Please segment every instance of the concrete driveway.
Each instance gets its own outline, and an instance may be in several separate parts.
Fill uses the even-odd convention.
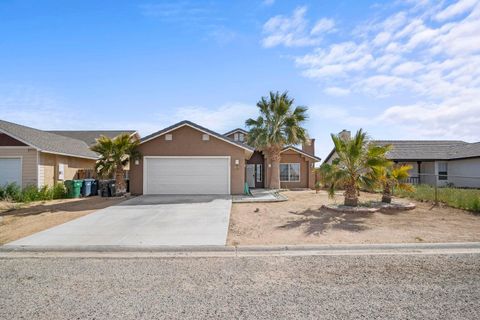
[[[187,195],[150,195],[137,197],[66,223],[7,244],[7,246],[15,245],[26,246],[107,246],[120,245],[124,246],[185,245],[225,245],[228,230],[231,205],[231,196]]]

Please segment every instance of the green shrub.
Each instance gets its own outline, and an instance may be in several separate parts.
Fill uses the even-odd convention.
[[[39,189],[35,186],[31,185],[26,187],[22,190],[20,200],[19,202],[29,202],[41,200],[40,197]]]
[[[446,204],[452,207],[468,210],[476,212],[480,212],[480,190],[476,189],[464,189],[448,187],[439,187],[437,190],[438,201]],[[428,185],[417,185],[413,191],[395,190],[395,195],[401,197],[406,197],[422,201],[435,201],[435,187]]]
[[[58,199],[62,199],[67,197],[65,186],[61,183],[56,183],[53,187],[45,186],[39,188],[33,185],[27,186],[22,190],[19,186],[14,183],[12,183],[0,188],[0,200],[4,200],[18,202],[27,202],[47,200]]]
[[[15,183],[10,183],[0,188],[0,200],[15,201],[19,201],[21,198],[21,188]]]
[[[54,185],[52,189],[52,198],[55,199],[60,199],[67,198],[67,191],[64,184],[62,183],[58,183]]]

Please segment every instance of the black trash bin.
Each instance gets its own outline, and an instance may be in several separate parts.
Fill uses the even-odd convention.
[[[108,195],[109,197],[113,197],[116,196],[116,181],[114,180],[109,180],[108,183]]]
[[[126,181],[126,192],[129,193],[130,191],[130,183],[129,179],[126,179],[125,183]]]
[[[92,195],[92,183],[96,180],[92,179],[84,179],[83,182],[81,190],[81,193],[83,197],[87,197]]]
[[[98,195],[98,180],[91,179],[93,180],[91,186],[91,196],[95,196]]]
[[[109,186],[109,180],[99,180],[98,184],[99,192],[101,197],[108,197],[109,195],[109,189],[108,184]]]

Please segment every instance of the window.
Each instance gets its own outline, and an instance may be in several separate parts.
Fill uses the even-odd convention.
[[[448,180],[448,163],[446,162],[438,162],[438,180]]]
[[[173,139],[172,134],[166,134],[165,136],[165,140],[170,141]]]
[[[239,136],[238,133],[235,133],[234,136],[234,141],[238,141],[239,140]]]
[[[244,135],[245,134],[241,133],[239,135],[239,141],[242,142],[244,141]]]
[[[204,141],[208,141],[209,139],[209,135],[207,134],[203,134],[202,137],[203,142]]]
[[[298,163],[281,163],[280,166],[280,181],[285,182],[299,182],[300,180],[300,164]]]
[[[256,164],[256,181],[258,182],[262,182],[263,172],[263,165],[261,164]]]

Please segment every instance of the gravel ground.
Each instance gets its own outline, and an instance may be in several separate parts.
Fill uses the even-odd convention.
[[[428,243],[457,242],[472,242],[480,241],[480,215],[475,215],[469,212],[443,206],[434,206],[428,203],[414,202],[417,206],[415,210],[385,213],[381,212],[361,214],[357,213],[340,213],[322,209],[322,205],[336,202],[342,204],[343,196],[339,195],[335,199],[330,199],[325,191],[321,191],[317,194],[313,190],[281,192],[289,198],[287,202],[267,203],[233,203],[230,219],[230,226],[227,243],[231,245],[334,244],[404,243],[411,243],[424,242]],[[379,194],[361,193],[361,201],[379,200]],[[410,201],[406,199],[395,199],[403,202]]]
[[[142,259],[58,258],[0,258],[0,319],[193,319],[345,319],[349,318],[384,319],[478,319],[480,311],[480,255],[453,255],[331,256],[218,258],[146,258]]]

